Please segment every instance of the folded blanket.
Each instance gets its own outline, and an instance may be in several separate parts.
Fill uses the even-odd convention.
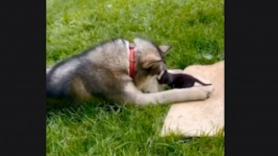
[[[175,104],[172,105],[165,119],[161,134],[163,137],[171,133],[184,135],[185,136],[190,136],[190,137],[206,135],[207,136],[212,136],[219,132],[219,130],[224,129],[224,61],[222,61],[211,65],[193,65],[186,68],[183,72],[190,74],[204,82],[212,83],[214,87],[214,91],[209,99],[202,101],[194,101]],[[174,73],[180,70],[173,70],[169,71]],[[195,85],[199,85],[197,82]]]

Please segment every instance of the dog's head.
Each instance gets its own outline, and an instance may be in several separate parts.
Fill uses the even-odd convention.
[[[137,49],[138,62],[137,69],[137,74],[135,78],[135,83],[138,88],[139,89],[144,92],[155,92],[163,90],[163,86],[159,84],[157,80],[167,69],[165,62],[165,57],[169,52],[170,46],[166,45],[161,45],[159,46],[147,40],[140,38],[134,38],[134,43]]]

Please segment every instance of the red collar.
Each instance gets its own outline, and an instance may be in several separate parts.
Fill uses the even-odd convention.
[[[136,56],[137,52],[135,47],[129,47],[129,76],[133,78],[134,79],[136,75],[137,71],[137,64],[136,60],[137,62]]]

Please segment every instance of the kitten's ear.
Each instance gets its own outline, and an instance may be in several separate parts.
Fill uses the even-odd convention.
[[[160,45],[159,48],[161,51],[164,57],[165,56],[171,51],[169,51],[171,48],[171,46],[167,45]]]

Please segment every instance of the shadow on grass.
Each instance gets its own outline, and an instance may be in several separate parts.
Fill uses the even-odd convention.
[[[124,106],[107,100],[100,99],[90,102],[74,102],[70,100],[48,100],[46,108],[47,108],[47,118],[52,116],[53,115],[61,114],[65,115],[69,117],[73,115],[74,113],[77,114],[79,115],[77,116],[82,116],[82,114],[86,114],[89,110],[89,112],[92,111],[96,113],[99,111],[109,112],[113,113],[117,112],[121,112],[121,111],[126,108]]]

